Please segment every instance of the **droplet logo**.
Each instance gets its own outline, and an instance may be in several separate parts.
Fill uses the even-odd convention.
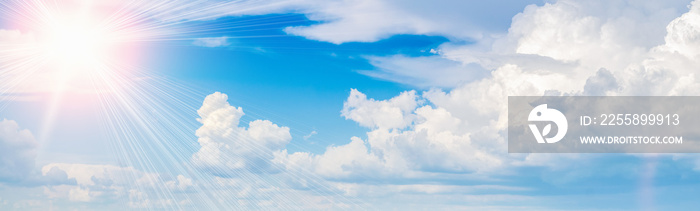
[[[529,126],[538,143],[555,143],[561,140],[565,135],[568,129],[568,125],[566,117],[560,111],[551,108],[547,108],[547,104],[541,104],[533,109],[529,114],[528,121],[533,122],[551,122],[543,128],[541,132],[540,131],[536,124],[529,124]],[[552,137],[545,138],[551,131],[553,122],[557,128],[557,134]]]

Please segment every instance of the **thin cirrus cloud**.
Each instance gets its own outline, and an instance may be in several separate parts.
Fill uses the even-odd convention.
[[[506,25],[512,16],[518,12],[526,5],[539,2],[539,1],[480,2],[458,1],[440,1],[436,2],[414,1],[398,1],[387,0],[383,1],[336,1],[332,2],[322,1],[299,1],[300,11],[306,14],[309,19],[323,23],[309,26],[296,26],[285,28],[286,32],[294,35],[303,36],[310,39],[334,43],[338,44],[348,42],[373,42],[398,34],[436,35],[444,36],[457,41],[479,39],[487,34],[506,29],[495,27]]]
[[[229,41],[229,37],[224,36],[222,37],[214,37],[198,38],[194,39],[193,43],[192,44],[197,46],[206,47],[223,47],[231,45]]]

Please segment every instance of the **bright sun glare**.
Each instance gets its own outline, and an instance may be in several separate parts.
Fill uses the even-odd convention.
[[[60,22],[53,24],[46,34],[46,40],[44,44],[45,51],[52,60],[73,69],[78,68],[89,68],[106,57],[109,52],[110,38],[110,33],[100,28],[95,24],[91,23],[85,19],[80,20],[76,20]]]
[[[36,50],[28,54],[29,60],[37,61],[43,66],[37,67],[37,73],[39,77],[43,76],[56,85],[41,85],[52,91],[60,91],[64,88],[54,88],[66,85],[66,89],[84,90],[97,89],[94,84],[114,84],[116,79],[128,74],[134,65],[134,61],[138,55],[137,49],[138,42],[134,42],[142,29],[139,24],[146,22],[135,13],[131,13],[128,8],[116,8],[102,5],[98,2],[74,0],[66,0],[57,5],[52,2],[35,2],[37,8],[46,8],[42,10],[26,10],[32,12],[23,19],[17,21],[27,28],[28,33],[36,38],[36,43],[27,45],[28,49]]]

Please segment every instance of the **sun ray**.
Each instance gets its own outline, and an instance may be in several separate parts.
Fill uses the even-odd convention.
[[[104,5],[97,1],[67,0],[41,0],[0,2],[0,11],[4,20],[19,28],[18,35],[28,37],[25,43],[0,43],[0,91],[3,95],[27,92],[28,83],[33,87],[30,92],[51,93],[40,136],[44,143],[48,140],[56,120],[55,116],[64,96],[73,93],[89,93],[99,101],[101,110],[101,127],[107,135],[110,149],[121,165],[149,172],[162,172],[185,176],[198,182],[193,191],[185,194],[174,192],[163,185],[147,186],[136,173],[120,175],[134,184],[132,189],[146,195],[149,200],[192,201],[209,210],[218,209],[245,208],[237,199],[256,201],[273,200],[283,209],[299,209],[296,204],[313,204],[316,196],[328,201],[349,204],[360,208],[368,206],[362,202],[344,195],[322,178],[305,169],[286,172],[286,179],[277,174],[257,174],[241,169],[227,169],[219,167],[210,170],[228,175],[214,175],[190,163],[190,158],[200,147],[193,132],[198,128],[196,112],[205,93],[191,85],[154,73],[134,62],[133,57],[145,43],[158,42],[191,41],[196,38],[211,36],[221,31],[236,32],[278,24],[291,24],[298,21],[281,21],[273,16],[241,21],[206,24],[201,22],[220,16],[220,8],[233,8],[229,14],[268,7],[257,1],[243,2],[188,1],[180,2],[159,0],[153,1],[105,1]],[[223,184],[229,177],[234,177],[248,184],[272,189],[250,198]],[[272,154],[271,150],[251,140],[235,140],[252,144],[243,146],[257,155]],[[251,108],[250,117],[262,119],[271,113],[239,101],[235,103]],[[309,196],[286,191],[300,189],[289,184],[288,179],[307,185]],[[304,136],[297,128],[309,128],[298,121],[290,121],[297,126],[293,130],[295,136]],[[285,35],[257,35],[253,36],[231,36],[237,38],[279,37]],[[168,209],[183,209],[179,202],[163,205]],[[250,170],[254,172],[266,172],[265,168],[253,165]],[[267,161],[275,169],[284,170],[285,166]],[[46,79],[52,83],[35,83],[37,78]],[[236,159],[234,155],[224,155],[221,159]],[[225,196],[237,196],[236,200]]]

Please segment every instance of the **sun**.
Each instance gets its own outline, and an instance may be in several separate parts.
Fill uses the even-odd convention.
[[[45,56],[54,64],[72,71],[83,70],[93,68],[101,62],[108,58],[114,46],[114,41],[113,33],[105,28],[100,26],[88,17],[76,18],[58,19],[45,26],[46,28],[42,35],[43,39],[41,43]]]
[[[43,88],[37,88],[55,92],[71,91],[87,92],[105,88],[111,84],[117,84],[118,78],[130,77],[137,63],[141,42],[145,37],[141,36],[144,31],[149,32],[149,29],[142,26],[151,26],[149,20],[125,7],[120,7],[99,1],[61,0],[61,4],[54,4],[50,1],[36,1],[31,4],[23,5],[24,12],[14,16],[18,25],[34,38],[32,42],[24,46],[17,45],[17,49],[23,49],[25,60],[34,62],[36,68],[30,67],[26,69],[36,69],[31,77],[37,80],[45,78],[46,83],[39,83]]]
[[[108,34],[90,26],[90,25],[82,23],[68,23],[66,24],[59,24],[53,27],[50,32],[48,42],[46,43],[47,53],[56,58],[71,63],[79,63],[94,60],[100,58],[105,52],[108,42],[106,38]]]
[[[173,40],[170,36],[180,35],[176,32],[179,28],[150,15],[143,8],[157,9],[168,1],[109,1],[79,0],[35,0],[29,1],[14,0],[0,3],[0,25],[7,24],[19,38],[0,44],[0,63],[5,63],[5,78],[0,78],[0,82],[12,84],[12,91],[28,90],[45,93],[74,92],[98,92],[107,90],[119,89],[125,80],[137,80],[150,73],[144,68],[154,41]]]

